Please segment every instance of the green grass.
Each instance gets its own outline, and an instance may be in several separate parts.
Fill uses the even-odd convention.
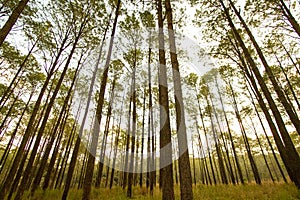
[[[262,199],[267,200],[295,200],[300,199],[300,192],[295,186],[291,184],[279,183],[274,184],[272,183],[265,183],[261,185],[250,184],[234,186],[232,185],[220,185],[214,186],[198,185],[193,188],[195,200],[201,199],[202,200],[243,200],[241,199],[250,200],[258,200]],[[126,196],[126,191],[124,191],[119,187],[115,187],[111,190],[105,188],[97,189],[93,189],[91,194],[92,200],[123,200],[128,199]],[[150,200],[157,200],[161,199],[161,193],[158,188],[155,189],[152,197],[148,194],[146,188],[134,187],[133,192],[133,199]],[[57,200],[61,199],[62,190],[49,190],[44,193],[41,191],[37,191],[34,197],[27,197],[28,200]],[[82,190],[71,190],[68,197],[69,200],[76,200],[81,199]],[[176,199],[180,200],[180,195],[179,186],[175,186],[175,193]]]
[[[274,200],[295,200],[300,199],[300,192],[294,185],[288,184],[275,184],[265,183],[260,186],[253,184],[234,186],[218,185],[220,186],[197,186],[194,190],[194,195],[195,199],[200,199],[207,200],[212,199],[216,200],[218,199],[239,200],[243,199],[252,200],[262,199],[267,200],[267,199]]]

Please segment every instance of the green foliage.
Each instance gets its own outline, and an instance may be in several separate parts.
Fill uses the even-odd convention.
[[[152,13],[148,11],[144,11],[146,12],[140,12],[140,15],[142,22],[143,25],[148,28],[153,27],[155,27],[154,17]]]
[[[8,42],[4,42],[0,47],[0,58],[1,62],[5,62],[5,64],[3,68],[6,69],[10,68],[5,66],[9,65],[11,68],[15,69],[14,68],[21,64],[24,58],[22,56],[19,50],[17,49],[9,43]],[[2,65],[0,68],[1,69],[2,69]]]
[[[199,76],[198,78],[197,74],[193,73],[190,73],[186,79],[187,84],[193,86],[191,87],[196,87]]]

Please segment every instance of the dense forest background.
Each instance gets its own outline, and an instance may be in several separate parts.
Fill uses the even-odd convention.
[[[246,186],[250,192],[266,194],[269,188],[290,188],[299,197],[300,179],[300,116],[300,47],[300,0],[217,0],[185,1],[155,0],[151,1],[121,0],[100,1],[96,0],[0,0],[0,7],[0,173],[0,199],[47,199],[47,195],[52,199],[95,199],[104,192],[110,200],[121,193],[126,198],[136,198],[140,195],[152,198],[191,200],[205,197],[198,191],[207,190],[219,186],[219,193],[230,191],[231,187]],[[284,199],[293,194],[281,194]],[[213,199],[215,194],[211,192],[209,196]],[[260,186],[251,190],[254,185]]]

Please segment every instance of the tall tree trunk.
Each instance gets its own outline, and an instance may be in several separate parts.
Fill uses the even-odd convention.
[[[133,83],[133,78],[131,78],[130,91],[129,104],[127,122],[126,142],[125,151],[126,152],[125,155],[124,161],[125,161],[124,165],[123,176],[122,188],[125,189],[127,184],[128,172],[129,152],[130,144],[131,126],[131,122],[132,104],[131,106],[132,101]]]
[[[228,180],[226,175],[225,168],[221,151],[220,146],[219,138],[218,137],[216,133],[216,129],[213,120],[212,114],[210,111],[209,115],[210,114],[211,123],[213,135],[215,141],[215,145],[218,158],[219,166],[222,182],[224,184],[228,184]],[[215,117],[219,126],[220,131],[222,132],[220,127],[220,123],[217,114],[217,112],[213,103],[212,95],[211,94],[209,90],[209,95],[211,106],[213,110]],[[209,102],[207,98],[207,102],[209,106]]]
[[[35,156],[40,144],[39,143],[41,139],[47,124],[49,116],[55,101],[57,95],[60,89],[61,85],[69,67],[72,58],[76,48],[85,24],[83,22],[80,28],[79,33],[76,37],[71,51],[66,62],[64,69],[56,86],[46,110],[42,123],[36,137],[34,146],[31,152],[31,155],[25,169],[20,185],[16,194],[15,199],[21,199],[22,196],[29,177],[31,173],[32,167],[35,157]]]
[[[246,158],[244,156],[244,151],[241,155],[245,170],[246,176],[249,184],[251,182],[250,175],[246,161]]]
[[[5,195],[12,185],[15,174],[18,169],[21,160],[24,152],[25,147],[34,129],[34,125],[42,100],[43,97],[51,78],[53,75],[61,55],[64,50],[69,34],[69,29],[65,34],[64,38],[61,45],[56,57],[44,83],[38,97],[36,101],[29,120],[24,134],[22,138],[22,141],[18,149],[11,168],[10,169],[9,173],[5,180],[1,186],[0,191],[0,199],[4,199],[4,195]]]
[[[84,181],[83,187],[83,191],[82,200],[88,200],[90,199],[90,195],[92,183],[92,181],[94,169],[95,158],[98,140],[99,134],[100,125],[102,116],[102,110],[104,102],[104,96],[106,88],[106,82],[107,84],[109,66],[112,54],[113,44],[116,27],[119,14],[119,11],[121,0],[118,0],[116,9],[115,14],[116,12],[115,17],[113,25],[109,47],[102,77],[99,96],[98,101],[95,120],[94,127],[91,144],[91,148],[89,154],[87,165],[86,174]]]
[[[122,117],[123,106],[125,97],[125,91],[124,94],[121,107],[121,112],[120,114],[118,127],[116,136],[115,139],[114,152],[113,156],[114,155],[112,167],[111,177],[110,181],[110,185],[109,186],[111,190],[112,187],[114,178],[115,166],[117,157],[118,149],[119,142],[120,138],[121,127]]]
[[[235,27],[232,21],[227,8],[225,6],[222,0],[219,0],[225,12],[227,19],[232,30],[239,44],[243,50],[245,57],[253,72],[269,104],[277,124],[281,134],[281,137],[277,134],[276,127],[273,127],[271,129],[279,151],[281,151],[281,155],[283,156],[283,160],[285,160],[286,166],[289,172],[290,177],[299,189],[300,187],[300,174],[296,172],[300,171],[300,160],[299,156],[291,139],[285,126],[284,122],[278,109],[258,69],[257,68],[255,63],[245,45],[241,37]],[[269,110],[265,110],[264,112],[270,123],[268,125],[273,126],[272,121],[266,113]],[[262,98],[260,98],[260,106],[265,107],[261,109],[266,109]],[[252,85],[254,86],[256,85],[255,80],[251,80]],[[260,91],[255,89],[257,95],[260,95]],[[285,145],[285,149],[281,142],[281,138]],[[289,154],[286,154],[285,150],[289,152]],[[250,78],[251,78],[251,75],[246,75]]]
[[[198,154],[202,157],[199,158],[203,160],[203,172],[204,170],[203,176],[206,176],[202,178],[204,183],[204,179],[205,177],[206,184],[210,184],[211,186],[212,182],[208,172],[208,166],[206,160],[205,152],[204,151],[203,144],[201,139],[200,130],[199,132],[199,127],[197,119],[195,119],[197,127],[198,139],[199,145],[198,145],[200,149],[201,153]]]
[[[298,35],[300,38],[300,27],[298,23],[290,11],[290,9],[288,8],[283,0],[280,0],[280,7],[283,13],[283,14],[288,20],[292,26],[295,31]]]
[[[140,171],[139,184],[141,188],[143,185],[143,166],[144,160],[143,155],[144,147],[145,129],[144,131],[145,127],[145,119],[146,103],[146,87],[144,88],[143,103],[142,120],[142,131],[141,138],[142,136],[141,147],[141,156]]]
[[[290,105],[285,96],[277,81],[264,56],[262,51],[249,28],[234,5],[231,0],[229,0],[230,3],[235,13],[238,17],[246,31],[249,36],[251,41],[254,46],[259,57],[262,62],[262,63],[265,68],[266,72],[268,76],[271,81],[278,98],[282,104],[286,111],[290,119],[298,133],[300,136],[300,121],[298,117],[295,112],[294,113],[291,105]]]
[[[20,78],[20,72],[21,74],[24,70],[25,65],[27,61],[32,53],[34,49],[37,44],[37,41],[36,41],[31,48],[22,62],[19,67],[18,70],[14,76],[14,77],[10,83],[10,84],[5,90],[2,95],[1,99],[0,100],[0,106],[1,104],[0,111],[1,111],[5,103],[6,99],[8,99],[10,95],[13,91],[13,86],[18,84],[15,82],[18,81]]]
[[[105,124],[105,128],[102,140],[100,154],[100,158],[98,168],[98,173],[96,179],[95,186],[96,188],[100,188],[101,181],[102,177],[104,164],[105,160],[105,156],[107,141],[109,130],[110,123],[112,112],[112,106],[114,98],[114,91],[116,83],[116,78],[115,76],[111,87],[109,103],[108,108],[106,120]]]
[[[14,25],[25,8],[25,7],[29,1],[30,0],[21,0],[16,7],[12,12],[8,19],[4,25],[1,29],[0,34],[0,45],[1,47],[5,39],[11,30]]]
[[[23,118],[28,108],[30,102],[34,94],[34,90],[33,90],[30,95],[28,100],[22,112],[20,117],[17,122],[15,127],[12,133],[9,141],[1,157],[0,164],[1,168],[0,169],[0,173],[2,173],[2,171],[5,165],[10,151],[13,144],[13,142],[17,134],[19,128],[21,124]]]
[[[241,65],[242,70],[244,70],[248,78],[247,80],[251,83],[252,87],[252,88],[255,92],[256,97],[259,104],[264,113],[272,133],[276,144],[280,153],[282,159],[285,165],[291,180],[293,180],[293,173],[290,167],[290,163],[288,155],[283,143],[280,137],[276,127],[272,119],[267,107],[263,100],[262,96],[257,86],[253,76],[251,75],[250,74],[246,67],[246,65],[243,59],[241,57],[241,61],[245,67],[243,68]]]
[[[136,130],[136,125],[137,121],[136,120],[137,116],[136,109],[136,98],[135,79],[136,67],[135,65],[133,69],[132,80],[133,78],[132,87],[132,93],[133,91],[132,98],[132,130],[130,136],[131,134],[131,150],[130,155],[129,168],[127,190],[127,197],[131,198],[132,196],[132,185],[133,181],[134,157],[135,140]]]
[[[236,117],[239,123],[240,128],[244,141],[248,157],[248,158],[250,162],[251,166],[254,176],[255,180],[257,184],[261,184],[261,179],[259,174],[258,169],[252,154],[251,149],[246,133],[241,117],[239,110],[237,105],[238,105],[236,100],[236,96],[232,87],[231,83],[229,83],[229,86],[231,93],[233,101],[233,104],[235,112]]]
[[[86,167],[88,154],[88,150],[86,147],[85,150],[83,157],[81,154],[82,159],[82,163],[79,175],[78,188],[78,189],[82,189],[83,185],[84,175],[85,177]],[[89,129],[88,140],[87,139],[88,143],[89,143],[91,139],[92,127],[92,123],[93,125],[95,118],[94,120],[94,115],[93,118],[91,125]]]
[[[251,94],[248,86],[246,86],[247,89],[249,93],[250,99],[251,97],[251,102],[255,110],[257,116],[259,120],[263,130],[265,136],[267,140],[268,144],[271,149],[272,154],[274,158],[278,168],[282,176],[284,181],[287,182],[287,180],[285,176],[281,166],[277,158],[275,151],[269,138],[267,134],[267,132],[263,123],[260,115],[254,102],[254,100]]]
[[[198,96],[197,98],[198,108],[199,109],[200,117],[202,124],[203,129],[205,137],[206,145],[208,153],[210,163],[211,165],[211,161],[210,150],[208,145],[207,134],[207,130],[204,122],[204,118],[201,106],[199,100]],[[201,137],[199,131],[199,129],[197,129],[198,133],[198,137],[200,142],[200,147],[201,147],[203,152],[204,160],[206,167],[208,179],[210,184],[212,184],[212,182],[211,178],[209,174],[208,167],[206,159],[206,157],[202,142],[201,141]],[[211,168],[212,170],[212,175],[214,180],[214,184],[216,182],[215,180],[215,176],[213,168]]]
[[[214,185],[215,184],[217,184],[216,173],[213,166],[213,159],[211,153],[212,155],[212,153],[209,142],[208,137],[208,135],[205,131],[205,137],[207,149],[208,155],[210,166],[211,171],[213,180]]]
[[[175,40],[175,33],[173,27],[172,7],[171,6],[170,0],[165,0],[166,16],[168,24],[169,45],[173,76],[173,79],[175,94],[176,122],[177,127],[177,131],[179,154],[179,168],[180,182],[181,200],[189,200],[193,199],[192,184],[192,180],[190,164],[188,148],[187,142],[187,138],[184,106],[182,94],[181,79],[178,60],[177,56]]]
[[[30,140],[26,143],[22,157],[21,156],[20,166],[24,166],[25,165],[27,160],[27,156],[29,155],[30,149],[34,141],[34,134],[37,130],[39,125],[43,118],[43,114],[45,113],[46,107],[47,106],[44,106],[42,111],[40,112],[37,120],[33,126],[33,133],[30,134],[29,137]],[[21,178],[23,170],[23,167],[19,167],[17,171],[16,170],[16,175],[9,192],[8,199],[10,199],[13,194],[17,189],[17,187]],[[50,89],[46,99],[46,103],[50,99],[51,89]],[[53,82],[53,80],[51,85],[52,87]],[[21,142],[22,143],[23,139]]]
[[[53,145],[56,137],[55,138],[55,134],[56,134],[61,122],[62,122],[63,116],[65,113],[67,109],[70,99],[72,99],[72,95],[73,87],[74,86],[81,62],[81,61],[83,54],[82,54],[78,62],[78,63],[72,82],[67,95],[64,101],[64,103],[59,115],[58,120],[57,118],[56,124],[53,130],[52,129],[51,139],[47,145],[42,159],[36,176],[33,182],[31,190],[31,195],[33,196],[35,191],[37,188],[42,178],[43,173],[46,166],[46,163]]]
[[[66,200],[70,187],[77,158],[79,149],[81,142],[81,138],[83,133],[84,127],[89,109],[90,104],[92,96],[93,89],[95,84],[96,77],[100,61],[104,44],[106,38],[106,34],[110,23],[110,19],[113,11],[113,9],[110,14],[108,19],[107,24],[99,51],[98,57],[96,63],[91,81],[90,87],[89,88],[88,97],[83,117],[78,135],[75,144],[71,159],[70,164],[68,171],[64,189],[62,197],[62,200]],[[44,183],[43,189],[47,188],[47,187]]]
[[[149,40],[148,61],[148,86],[149,94],[148,121],[148,132],[147,145],[148,159],[147,167],[148,165],[147,174],[147,178],[146,187],[150,186],[150,193],[151,197],[153,195],[153,191],[156,173],[155,160],[155,153],[154,137],[155,139],[154,128],[153,112],[152,105],[153,107],[152,98],[152,87],[151,64],[152,46],[152,42],[151,37],[152,39],[152,32],[150,28],[149,36]],[[152,136],[150,136],[150,133],[152,133]],[[151,145],[150,142],[150,137],[151,139]],[[152,149],[152,151],[149,150]]]
[[[55,182],[55,178],[57,174],[58,168],[61,158],[62,160],[62,155],[61,151],[59,154],[59,149],[64,147],[62,147],[60,146],[62,139],[64,131],[64,128],[67,122],[65,119],[60,126],[60,130],[58,132],[58,136],[54,146],[53,152],[51,156],[50,163],[49,161],[48,169],[46,174],[45,179],[48,178],[48,173],[49,175],[53,174],[53,177],[50,186],[50,188],[53,188]],[[75,131],[76,129],[76,128],[73,123],[73,126],[71,132],[71,133]],[[68,118],[69,112],[67,112],[66,115],[66,119]],[[54,167],[55,163],[57,163],[57,167],[56,168]],[[53,169],[55,169],[54,171],[53,173]]]
[[[200,162],[202,161],[200,160],[204,161],[203,160],[204,155],[202,149],[203,151],[202,146],[202,142],[200,136],[201,138],[199,131],[199,127],[198,122],[196,116],[195,118],[195,123],[197,131],[198,137],[197,137],[199,144],[198,146],[197,144],[197,152],[199,156],[198,160],[199,168],[200,179],[202,182],[202,184],[205,184],[206,174],[205,173],[205,167],[204,162]],[[208,182],[208,181],[206,182],[207,184]]]
[[[113,118],[113,121],[111,129],[112,134],[111,137],[112,137],[110,145],[111,145],[110,150],[109,157],[106,169],[106,175],[105,186],[106,188],[108,183],[109,177],[110,165],[113,148],[112,148],[115,142],[113,139],[113,135],[114,131],[113,131],[115,124],[115,115]]]
[[[158,21],[159,35],[158,34],[159,42],[159,92],[160,116],[160,169],[161,175],[160,173],[160,178],[162,189],[162,200],[173,200],[175,199],[174,195],[174,191],[172,159],[172,153],[171,132],[170,125],[169,102],[168,92],[167,75],[166,66],[165,49],[165,45],[163,29],[163,23],[162,0],[157,0]]]
[[[243,177],[242,173],[236,152],[235,147],[233,140],[228,118],[225,109],[221,92],[220,93],[220,89],[217,78],[215,76],[214,78],[216,87],[217,87],[218,94],[224,116],[230,140],[231,145],[236,163],[239,176],[242,184],[244,183],[243,181]],[[224,134],[221,134],[222,138],[225,148],[228,161],[229,167],[229,171],[233,185],[234,184],[236,183],[231,163],[230,158],[229,152],[227,147],[227,143],[226,145],[225,142]]]
[[[258,136],[258,134],[252,119],[250,115],[250,120],[255,134],[257,141],[261,151],[261,153],[265,162],[267,168],[272,181],[274,182],[275,181],[273,176],[269,165],[267,161],[266,156],[263,150],[261,142]]]
[[[128,184],[127,193],[127,197],[132,198],[132,189],[134,169],[134,162],[135,144],[136,130],[137,118],[136,99],[136,61],[137,63],[136,58],[136,48],[135,46],[134,64],[133,68],[132,81],[132,108],[132,122],[131,141],[131,148],[129,165]]]
[[[62,161],[60,163],[58,168],[60,169],[58,173],[55,185],[55,188],[61,188],[61,186],[65,172],[67,164],[67,162],[69,158],[71,149],[76,133],[75,123],[73,123],[72,130],[70,134],[70,136],[66,145],[66,146],[63,157]],[[46,181],[47,174],[48,176],[51,174],[52,170],[48,167],[46,177],[45,175],[43,186]],[[78,117],[78,114],[77,115]],[[49,172],[49,175],[48,174]]]

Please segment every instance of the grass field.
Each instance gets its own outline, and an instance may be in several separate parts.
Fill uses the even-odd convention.
[[[300,191],[294,185],[282,183],[265,183],[261,185],[250,184],[234,186],[232,185],[222,185],[212,186],[198,185],[193,188],[195,200],[257,200],[261,199],[278,200],[295,200],[300,199]],[[128,199],[126,196],[126,191],[123,191],[120,187],[115,187],[111,190],[103,188],[97,190],[93,188],[92,195],[92,200],[123,200]],[[134,191],[134,195],[132,199],[153,200],[157,200],[161,199],[161,193],[158,188],[155,189],[152,197],[148,194],[146,188],[135,187],[133,191]],[[41,191],[37,191],[35,197],[27,197],[28,200],[57,200],[61,199],[62,190],[49,190],[44,193]],[[80,200],[82,192],[81,190],[71,190],[69,194],[69,200]],[[176,199],[180,200],[179,186],[175,186],[175,193]]]

